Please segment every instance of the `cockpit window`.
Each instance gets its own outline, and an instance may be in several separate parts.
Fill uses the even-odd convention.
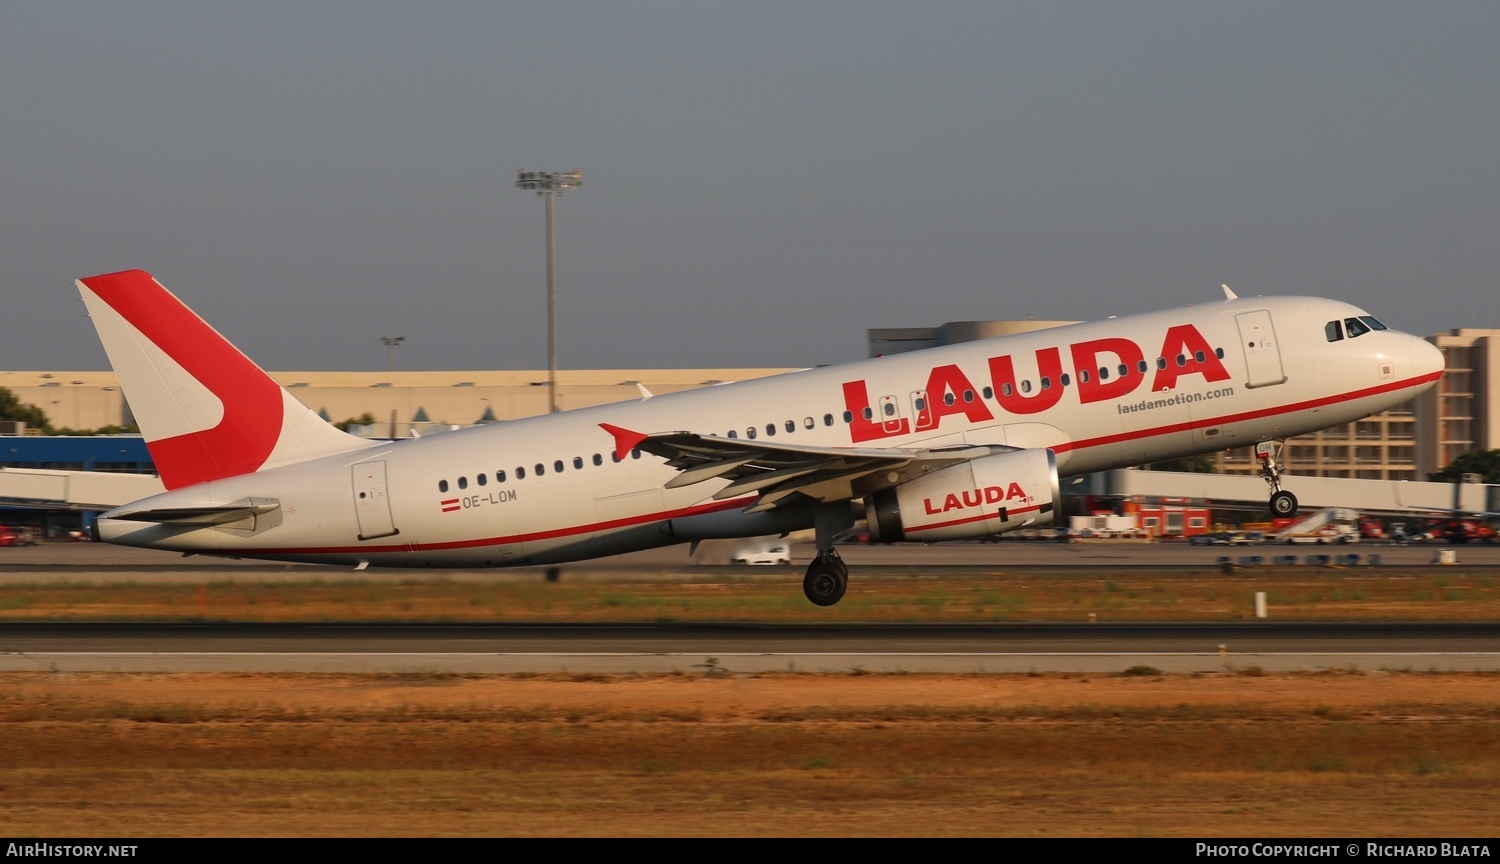
[[[1368,325],[1374,330],[1384,330],[1388,329],[1385,325],[1372,316],[1360,316],[1359,320]]]
[[[1336,320],[1327,322],[1325,326],[1325,332],[1327,341],[1332,342],[1340,341],[1344,338],[1341,321]]]
[[[1371,331],[1372,328],[1365,324],[1360,318],[1348,318],[1343,321],[1350,339],[1355,338]]]

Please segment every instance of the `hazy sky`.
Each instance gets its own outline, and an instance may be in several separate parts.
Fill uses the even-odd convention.
[[[0,370],[99,369],[107,365],[71,281],[84,275],[143,267],[269,370],[384,369],[383,335],[406,336],[397,365],[412,369],[546,368],[544,204],[513,186],[515,170],[583,170],[584,186],[557,199],[559,361],[562,368],[804,366],[862,358],[867,329],[995,318],[1086,318],[1219,299],[1221,281],[1243,294],[1322,294],[1358,303],[1396,327],[1424,334],[1459,326],[1500,326],[1500,2],[1275,2],[656,2],[21,2],[0,5]]]

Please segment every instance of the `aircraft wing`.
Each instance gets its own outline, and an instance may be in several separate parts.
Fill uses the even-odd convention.
[[[948,466],[1016,448],[991,446],[963,446],[929,449],[811,447],[786,443],[707,436],[684,431],[644,434],[606,424],[599,424],[616,439],[616,455],[623,459],[633,448],[661,457],[681,472],[666,484],[666,488],[678,488],[715,479],[730,481],[712,496],[716,501],[759,492],[759,500],[745,512],[763,512],[803,496],[825,502],[862,497],[883,488],[894,486]]]

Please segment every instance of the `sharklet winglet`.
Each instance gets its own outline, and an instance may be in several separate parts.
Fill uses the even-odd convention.
[[[617,461],[624,460],[634,448],[649,436],[644,433],[640,433],[610,424],[600,422],[599,427],[614,437],[616,446],[614,453]]]

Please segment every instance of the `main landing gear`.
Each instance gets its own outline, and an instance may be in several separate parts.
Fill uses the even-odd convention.
[[[807,569],[803,584],[805,596],[814,604],[826,607],[838,603],[845,593],[848,585],[848,569],[833,547],[833,539],[838,533],[851,527],[854,522],[853,512],[848,502],[824,502],[816,505],[814,513],[814,524],[817,552]]]
[[[1291,518],[1297,513],[1298,505],[1296,497],[1290,492],[1282,489],[1279,466],[1275,457],[1282,447],[1283,442],[1268,441],[1256,444],[1255,455],[1260,465],[1259,474],[1267,483],[1270,489],[1269,508],[1272,515],[1278,518]]]
[[[830,549],[818,553],[807,569],[803,584],[805,596],[813,603],[820,606],[831,606],[839,602],[846,592],[848,580],[848,572],[845,564],[834,550]]]

